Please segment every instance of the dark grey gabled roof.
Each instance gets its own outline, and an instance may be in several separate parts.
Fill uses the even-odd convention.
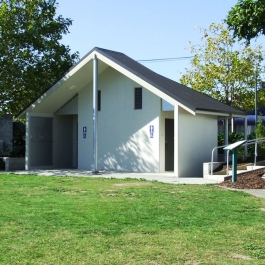
[[[220,102],[206,95],[185,86],[181,84],[156,73],[134,60],[126,55],[122,53],[101,48],[96,47],[89,52],[76,64],[69,69],[65,74],[67,74],[76,67],[88,57],[91,53],[96,52],[100,54],[106,58],[112,61],[118,65],[164,93],[189,109],[194,112],[199,111],[204,111],[213,112],[217,115],[223,113],[236,116],[236,115],[245,117],[246,113],[242,111],[230,106]],[[29,104],[25,109],[20,112],[17,116],[18,117],[26,111],[39,97],[38,97]],[[61,78],[40,95],[40,97],[44,94],[58,82],[64,77]]]
[[[244,115],[246,113],[242,111],[230,106],[199,92],[185,86],[181,84],[156,73],[134,60],[122,53],[101,48],[96,47],[91,51],[89,53],[96,51],[119,65],[155,87],[174,99],[185,106],[194,111],[199,110],[203,111],[218,112],[233,114]]]

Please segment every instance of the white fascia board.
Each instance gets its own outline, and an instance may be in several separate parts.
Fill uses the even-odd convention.
[[[242,115],[236,114],[232,114],[232,118],[245,118],[249,115]]]
[[[242,118],[246,117],[246,115],[240,114],[236,114],[222,113],[216,112],[206,111],[202,111],[198,110],[197,109],[196,114],[201,114],[210,115],[219,116],[217,117],[221,116],[220,119],[221,117],[226,118],[241,117],[244,117]]]
[[[43,94],[33,103],[17,117],[20,118],[24,116],[26,112],[27,112],[33,109],[39,104],[46,98],[51,94],[59,87],[72,76],[79,70],[87,63],[92,59],[95,53],[94,51],[75,66],[64,76],[57,82],[48,90]]]
[[[65,79],[67,79],[73,75],[78,71],[86,64],[91,60],[93,60],[95,54],[97,54],[94,50],[93,52],[84,58],[81,62],[77,63],[77,65],[73,67],[73,70],[72,68],[70,72],[65,75],[66,76],[61,79],[67,78]]]
[[[232,116],[228,113],[221,113],[217,112],[205,111],[196,110],[196,114],[212,115],[217,116],[230,117]]]
[[[109,59],[103,55],[99,53],[96,52],[96,54],[99,60],[103,61],[105,63],[123,74],[132,80],[139,84],[153,93],[159,97],[165,100],[174,106],[178,105],[179,106],[187,111],[193,115],[195,115],[195,112],[189,108],[182,104],[177,101],[171,97],[161,91],[149,83],[145,81],[139,77],[124,68],[118,64]]]

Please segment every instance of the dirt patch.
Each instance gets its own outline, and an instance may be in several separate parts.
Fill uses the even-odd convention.
[[[251,257],[239,254],[235,254],[231,256],[233,257],[231,258],[236,259],[251,260],[253,259]]]
[[[221,186],[238,189],[265,189],[265,179],[261,177],[265,174],[265,168],[261,168],[261,169],[254,170],[238,174],[237,175],[237,180],[236,182],[232,182],[232,178],[226,180],[219,184]]]
[[[140,186],[138,187],[144,186],[148,186],[152,185],[152,183],[146,182],[140,182],[142,183],[134,182],[136,183],[132,182],[134,183],[124,183],[114,184],[114,186],[119,187],[136,187]]]

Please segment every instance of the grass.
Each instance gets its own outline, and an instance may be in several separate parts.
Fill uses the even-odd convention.
[[[0,174],[0,264],[91,264],[95,265],[114,264],[127,264],[131,265],[140,264],[185,264],[189,265],[208,264],[265,264],[265,212],[260,209],[265,209],[265,200],[253,197],[243,192],[225,190],[213,185],[174,185],[128,179],[123,180],[113,179],[57,177],[43,177],[31,175],[22,176],[9,174]]]

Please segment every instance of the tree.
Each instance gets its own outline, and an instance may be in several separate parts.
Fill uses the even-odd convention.
[[[249,45],[250,40],[261,35],[265,35],[265,4],[264,0],[239,0],[237,4],[230,10],[227,17],[225,21],[227,24],[230,30],[233,30],[234,36],[239,38],[239,40],[245,39]]]
[[[70,54],[70,48],[60,43],[63,35],[68,33],[68,27],[72,24],[72,20],[68,18],[64,19],[61,15],[56,17],[56,11],[57,5],[56,0],[0,0],[0,38],[1,42],[0,49],[0,115],[7,113],[15,115],[25,107],[60,77],[78,60],[78,53]]]
[[[229,35],[229,31],[222,25],[212,24],[209,28],[209,30],[204,30],[203,33],[202,41],[206,41],[200,46],[191,44],[191,50],[195,55],[191,62],[191,69],[186,72],[180,79],[181,83],[210,96],[220,101],[232,106],[246,111],[254,109],[255,81],[257,76],[257,81],[259,84],[259,74],[261,70],[262,52],[260,46],[254,48],[236,43],[234,39]],[[264,105],[265,101],[264,94],[262,90],[259,94],[259,103]]]

